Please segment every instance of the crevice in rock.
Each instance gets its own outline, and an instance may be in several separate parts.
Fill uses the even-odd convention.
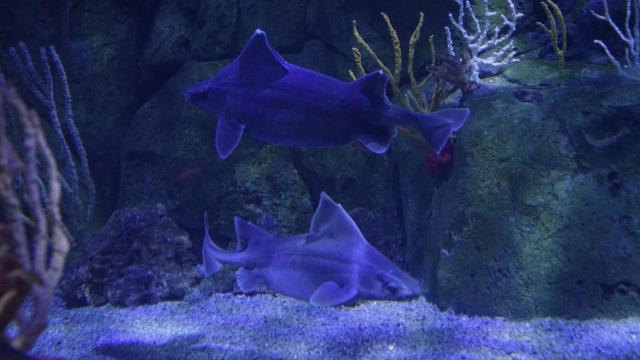
[[[598,283],[601,289],[601,296],[602,300],[607,301],[611,301],[615,296],[619,296],[624,297],[628,296],[636,302],[640,304],[640,286],[637,285],[627,280],[623,280],[613,284],[602,283]]]
[[[161,63],[144,65],[139,69],[136,81],[136,104],[132,106],[135,110],[132,115],[138,110],[138,108],[152,98],[163,86],[166,82],[172,78],[181,70],[184,63],[182,62],[167,62]],[[180,101],[183,99],[177,99]]]
[[[313,204],[318,204],[320,197],[320,192],[324,190],[319,185],[320,181],[315,179],[319,179],[318,178],[311,169],[306,166],[302,160],[303,155],[300,150],[294,149],[290,149],[291,158],[293,167],[298,174],[306,188],[308,193],[310,197],[310,202]]]
[[[393,158],[392,153],[393,149],[389,148],[387,152],[389,163],[392,167],[392,172],[391,174],[393,187],[392,192],[394,195],[396,211],[398,217],[400,236],[400,242],[399,247],[404,250],[404,255],[405,269],[410,262],[407,255],[407,236],[404,211],[403,207],[399,165]],[[417,269],[408,269],[413,273]]]

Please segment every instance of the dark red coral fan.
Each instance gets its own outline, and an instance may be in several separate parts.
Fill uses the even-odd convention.
[[[444,175],[450,168],[452,164],[453,156],[453,139],[450,137],[442,150],[438,155],[433,148],[428,152],[425,159],[426,161],[426,165],[429,175],[433,177],[440,177]]]

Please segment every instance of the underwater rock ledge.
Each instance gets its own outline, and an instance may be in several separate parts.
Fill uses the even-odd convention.
[[[422,298],[409,302],[368,302],[352,307],[326,308],[286,298],[262,295],[250,297],[218,294],[205,301],[189,302],[168,302],[125,309],[108,306],[93,308],[88,307],[69,310],[57,309],[51,314],[49,327],[35,346],[33,353],[42,356],[76,359],[218,359],[241,358],[280,359],[284,358],[327,359],[357,358],[378,359],[417,358],[425,359],[464,358],[551,358],[555,359],[596,358],[640,358],[640,318],[632,317],[622,320],[592,320],[583,322],[557,319],[542,319],[514,322],[502,318],[472,317],[440,311]]]

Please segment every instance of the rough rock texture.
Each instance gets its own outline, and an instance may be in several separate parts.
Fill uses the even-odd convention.
[[[269,36],[273,46],[280,51],[285,52],[297,52],[309,38],[305,24],[307,7],[310,0],[299,0],[295,1],[283,0],[273,0],[269,1],[255,0],[240,1],[239,20],[239,27],[234,49],[237,54],[240,51],[246,41],[257,28],[264,30]]]
[[[174,302],[124,309],[106,307],[54,311],[47,330],[36,343],[33,353],[48,357],[61,357],[73,359],[296,359],[632,359],[640,357],[640,319],[636,317],[613,321],[599,320],[584,322],[550,319],[523,321],[462,316],[440,311],[422,299],[409,302],[369,302],[353,307],[319,307],[282,297],[263,296],[245,297],[218,294],[210,299],[192,303]]]
[[[142,2],[136,5],[126,5],[111,1],[82,1],[69,8],[68,28],[68,37],[57,44],[68,75],[70,89],[73,97],[75,121],[79,129],[88,153],[90,167],[96,184],[98,196],[96,213],[99,217],[106,220],[111,210],[111,197],[118,191],[114,186],[118,181],[113,175],[117,173],[118,164],[117,145],[127,118],[137,104],[139,85],[138,69],[135,65],[139,45],[137,37],[145,21],[140,13],[151,12],[150,4]]]
[[[346,56],[321,40],[314,39],[309,41],[304,44],[301,53],[285,54],[285,59],[289,62],[295,64],[302,64],[309,69],[333,76],[344,81],[351,81],[347,70],[353,67],[353,62],[351,58]]]
[[[234,47],[234,34],[237,30],[238,24],[239,2],[232,0],[198,1],[183,1],[173,0],[162,2],[154,21],[144,48],[142,61],[146,64],[158,64],[170,62],[184,62],[193,58],[206,59],[219,59],[230,56],[230,52]]]
[[[142,203],[152,203],[163,200],[170,205],[179,198],[189,201],[179,190],[184,189],[200,193],[199,188],[205,180],[224,181],[221,176],[215,176],[220,170],[210,172],[206,169],[215,161],[212,151],[212,138],[215,128],[215,119],[199,112],[183,100],[186,88],[191,84],[205,79],[225,65],[226,61],[219,62],[188,63],[183,66],[180,72],[169,81],[146,103],[138,110],[124,138],[121,156],[122,160],[120,194],[117,207],[127,207]],[[184,171],[188,171],[190,175],[183,180],[181,176]]]
[[[426,143],[401,135],[393,142],[390,154],[395,172],[395,177],[397,184],[396,197],[400,203],[399,210],[401,214],[400,223],[405,243],[406,268],[423,280],[425,289],[430,297],[437,293],[437,276],[435,272],[437,268],[439,257],[439,244],[427,235],[428,221],[434,211],[431,202],[435,184],[443,179],[434,179],[428,175],[425,162],[425,156],[428,150]]]
[[[137,63],[140,45],[149,16],[153,16],[156,1],[148,0],[135,2],[90,0],[86,1],[55,1],[27,0],[19,2],[7,1],[0,3],[0,65],[11,79],[18,78],[5,54],[9,47],[22,41],[31,49],[35,63],[39,63],[37,47],[55,45],[65,67],[73,102],[74,119],[85,145],[96,186],[98,198],[96,212],[97,218],[104,222],[113,209],[111,198],[117,194],[117,178],[119,162],[117,154],[122,131],[134,110],[138,106],[140,91],[144,84]]]
[[[299,50],[308,37],[305,28],[305,18],[308,0],[291,2],[286,0],[268,1],[247,1],[225,0],[201,1],[183,1],[174,0],[162,2],[156,16],[143,52],[143,64],[159,64],[173,62],[184,62],[191,59],[212,60],[235,56],[242,48],[245,42],[258,27],[268,33],[273,46],[281,51]]]
[[[523,317],[544,315],[586,318],[605,315],[620,316],[639,313],[640,260],[637,255],[640,250],[640,169],[637,165],[640,146],[632,134],[640,132],[639,114],[640,95],[636,84],[598,72],[598,68],[572,70],[566,84],[558,85],[556,72],[543,73],[544,65],[524,62],[513,67],[504,76],[525,87],[499,86],[488,92],[477,96],[469,103],[474,115],[458,138],[455,166],[450,181],[435,190],[430,232],[442,246],[438,293],[440,304],[467,313]]]
[[[119,306],[128,306],[155,303],[161,301],[182,299],[201,277],[197,271],[197,261],[191,250],[192,246],[187,233],[180,229],[166,214],[166,209],[160,205],[150,207],[125,209],[115,212],[108,221],[94,236],[93,242],[100,245],[86,256],[83,266],[67,274],[64,297],[70,305],[90,304],[94,306],[108,304]]]

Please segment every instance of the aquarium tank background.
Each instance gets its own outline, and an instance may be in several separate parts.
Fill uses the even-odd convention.
[[[25,0],[0,2],[0,338],[0,359],[569,359],[640,358],[640,101],[640,0],[187,0]]]

